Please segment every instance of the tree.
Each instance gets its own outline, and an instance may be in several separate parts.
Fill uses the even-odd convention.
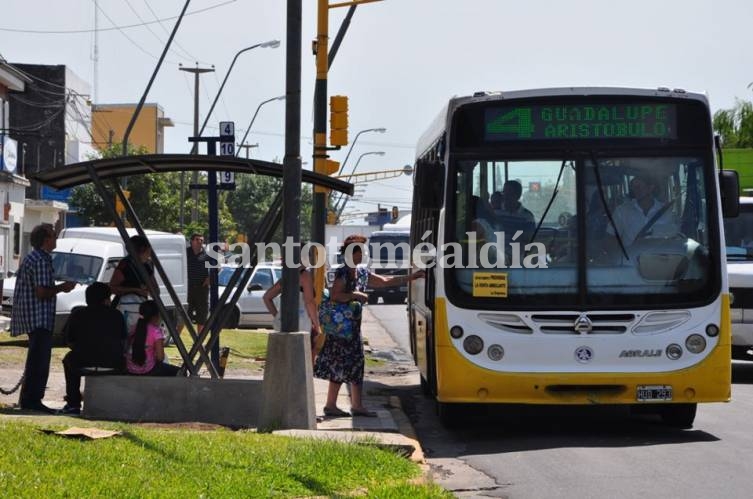
[[[240,174],[236,176],[236,190],[228,193],[227,198],[227,205],[237,225],[237,231],[244,234],[249,238],[253,234],[264,216],[269,210],[276,194],[282,187],[281,179],[262,175]],[[310,238],[312,200],[312,191],[310,185],[304,184],[301,190],[301,239],[306,240]],[[278,242],[282,242],[282,228],[280,223],[274,239]]]
[[[155,230],[174,232],[178,230],[180,198],[180,172],[171,172],[129,176],[127,180],[127,189],[130,193],[129,199],[143,227]],[[74,188],[71,195],[70,204],[77,209],[79,214],[88,224],[93,226],[112,225],[112,220],[105,209],[103,201],[93,184],[87,184]],[[205,221],[194,224],[188,224],[183,228],[184,233],[198,232],[206,235],[208,214],[206,191],[199,191],[199,219]],[[221,236],[235,236],[235,224],[227,207],[220,196],[218,204]],[[102,151],[102,158],[121,157],[121,145],[114,145]],[[148,153],[146,148],[129,146],[128,155],[139,155]],[[184,199],[191,199],[188,193]],[[204,173],[201,178],[207,178]]]
[[[729,148],[753,148],[753,103],[747,101],[737,100],[733,109],[719,110],[713,115],[713,125],[714,131],[722,137],[724,147]]]

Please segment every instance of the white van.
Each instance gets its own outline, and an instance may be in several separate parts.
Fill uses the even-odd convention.
[[[55,275],[58,281],[70,280],[78,283],[70,293],[61,293],[57,295],[55,334],[59,333],[73,308],[85,304],[85,287],[96,281],[108,283],[119,261],[127,254],[119,233],[115,227],[88,227],[63,229],[58,237],[56,249],[52,253]],[[145,232],[177,295],[184,306],[187,302],[187,278],[186,241],[183,235],[147,230]],[[4,280],[3,293],[3,312],[9,316],[15,284],[15,277]],[[159,275],[155,270],[155,275],[161,291],[160,295],[168,310],[175,308]],[[128,229],[129,235],[137,235],[136,229]]]
[[[410,250],[409,246],[410,228],[399,227],[394,230],[385,230],[373,232],[368,239],[369,255],[368,263],[370,270],[376,274],[388,276],[403,276],[408,274],[410,269]],[[408,285],[404,285],[384,288],[367,289],[369,304],[376,304],[381,296],[385,304],[397,304],[404,303],[407,297]]]
[[[738,217],[724,219],[724,224],[726,247],[727,268],[730,292],[732,331],[732,354],[734,358],[753,360],[746,352],[753,344],[753,197],[740,197],[740,212]]]

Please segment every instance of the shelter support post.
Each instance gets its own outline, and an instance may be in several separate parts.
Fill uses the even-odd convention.
[[[151,258],[154,265],[163,282],[168,293],[174,304],[177,315],[176,318],[184,323],[194,343],[198,341],[198,336],[194,327],[188,315],[168,278],[166,273],[156,253],[152,252]],[[112,181],[113,188],[125,209],[125,212],[137,233],[143,237],[148,238],[136,213],[120,186],[116,181]],[[178,332],[177,325],[168,319],[167,315],[163,315],[169,332],[179,351],[184,362],[187,357],[183,353],[186,349]],[[214,365],[208,364],[209,373],[212,378],[217,378],[218,374]],[[200,354],[207,356],[206,350],[199,345]],[[199,373],[197,369],[190,373],[193,374]]]

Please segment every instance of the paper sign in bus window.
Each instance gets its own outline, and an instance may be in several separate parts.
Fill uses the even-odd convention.
[[[507,277],[507,273],[481,272],[477,272],[473,274],[473,297],[485,297],[506,298],[508,293]]]

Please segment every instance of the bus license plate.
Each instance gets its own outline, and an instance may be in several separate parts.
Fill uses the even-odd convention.
[[[672,401],[672,386],[666,385],[637,385],[636,400],[640,402],[665,401]]]

